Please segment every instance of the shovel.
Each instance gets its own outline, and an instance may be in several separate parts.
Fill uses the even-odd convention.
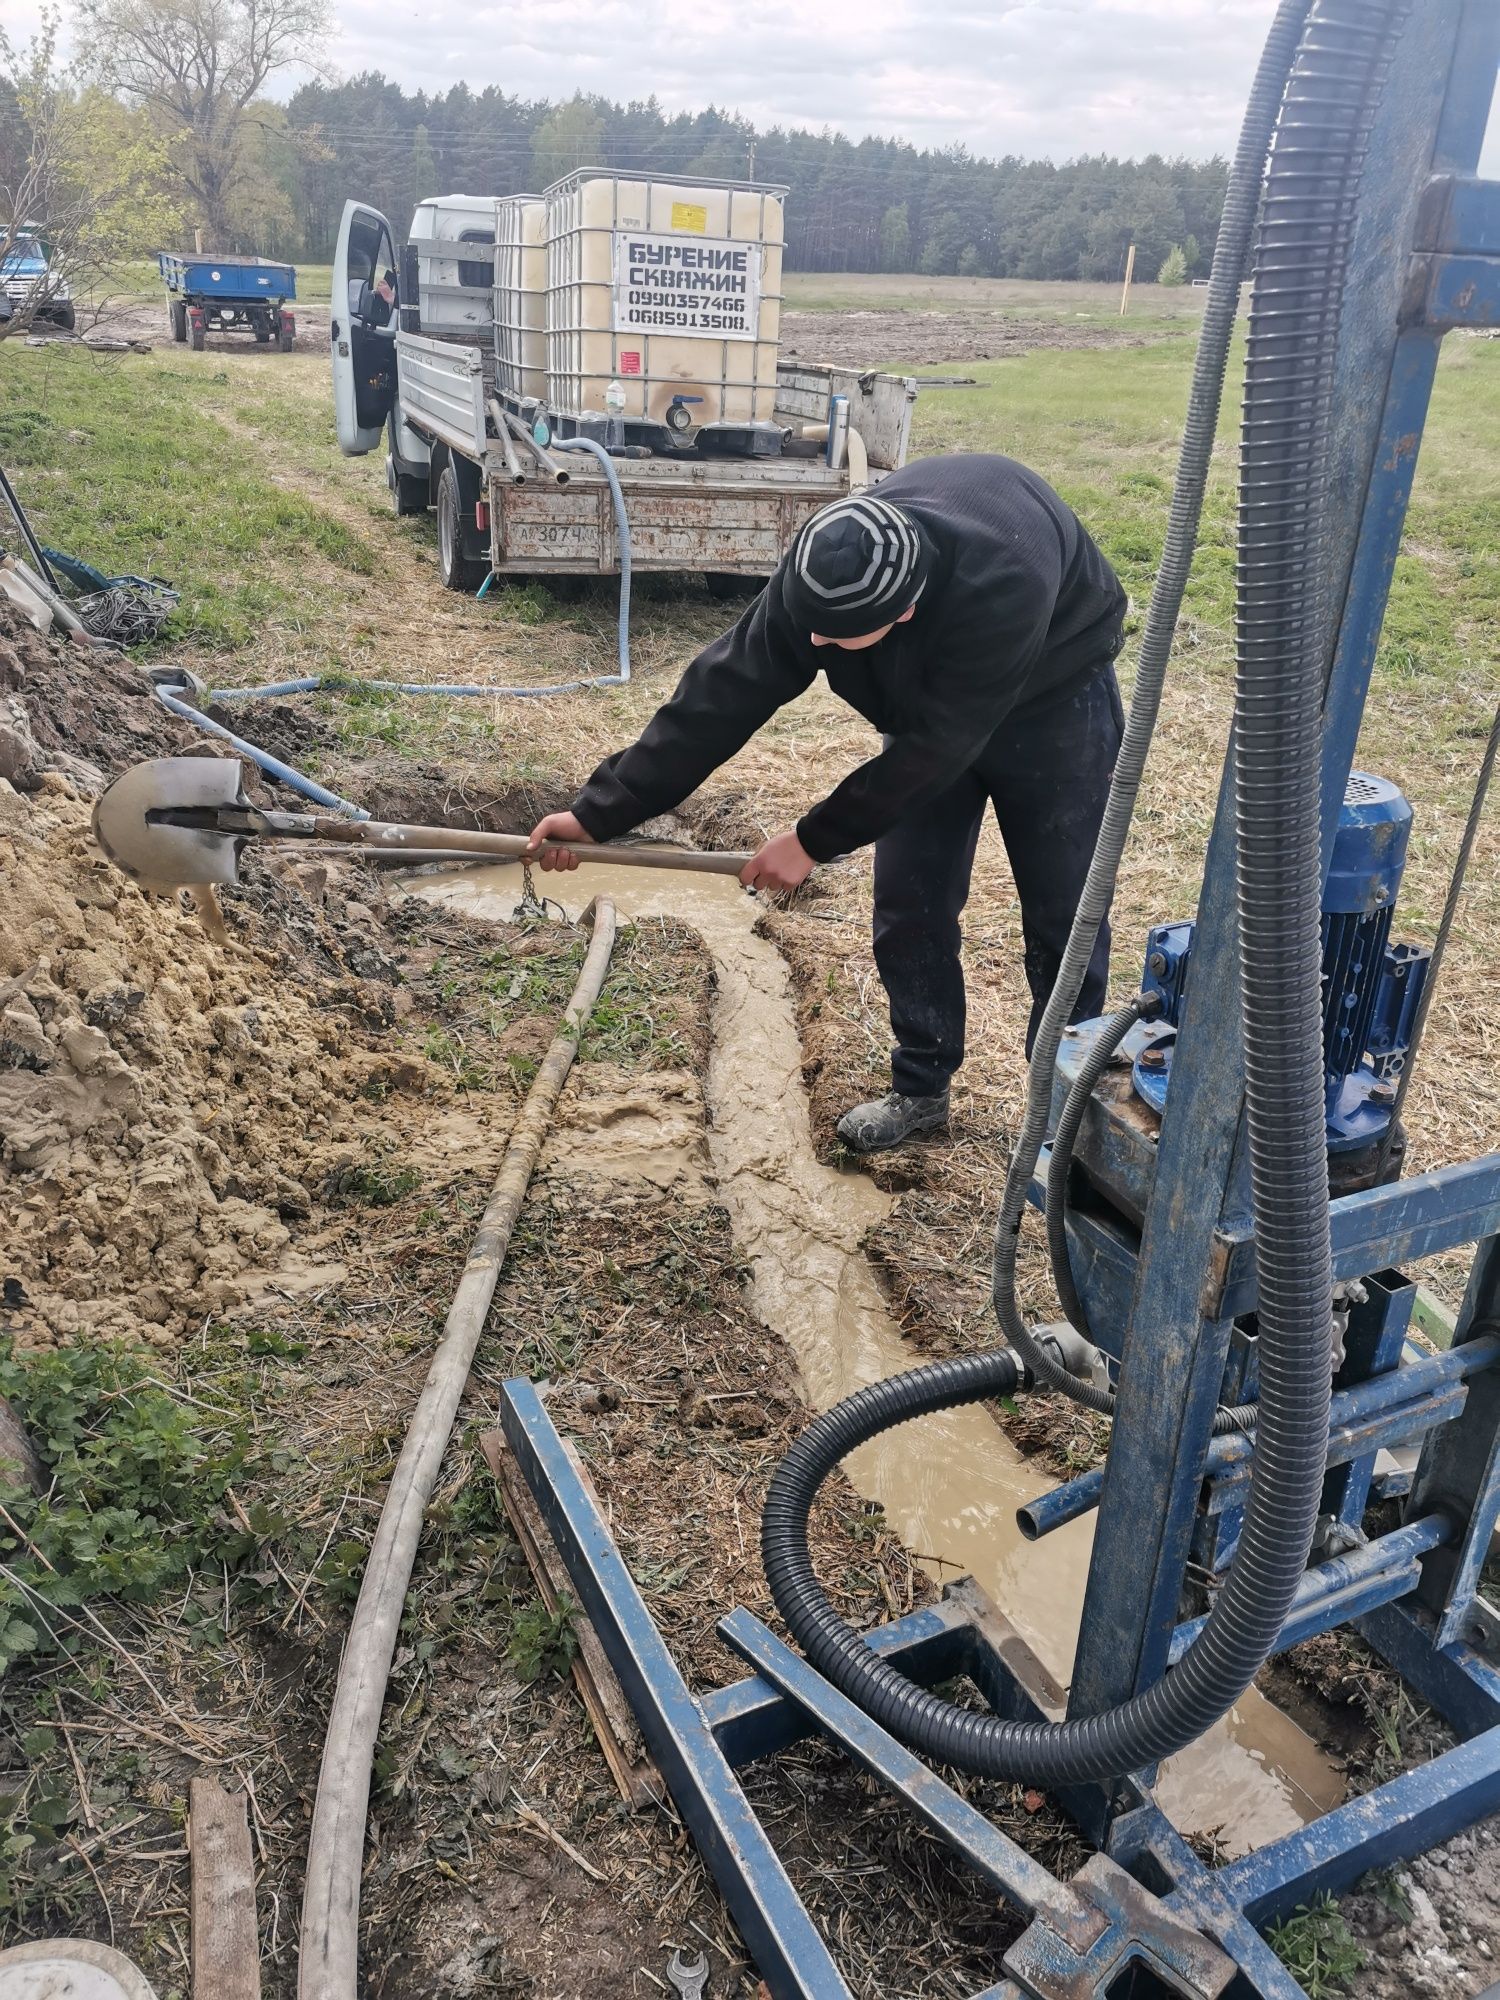
[[[517,860],[529,849],[528,836],[343,818],[330,813],[265,811],[244,798],[242,766],[235,759],[177,757],[148,761],[130,769],[108,787],[94,807],[92,831],[108,859],[143,886],[151,889],[202,888],[236,883],[242,850],[252,840],[296,842],[319,849],[355,850],[408,863],[468,859]],[[748,853],[702,852],[663,846],[598,845],[579,842],[546,842],[537,853],[570,852],[586,863],[670,869],[737,876],[751,858]]]

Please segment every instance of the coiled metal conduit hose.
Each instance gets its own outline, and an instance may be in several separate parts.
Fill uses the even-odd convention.
[[[1320,587],[1328,541],[1326,457],[1337,335],[1354,205],[1368,125],[1406,0],[1314,0],[1286,88],[1265,191],[1248,346],[1242,443],[1234,767],[1239,826],[1236,866],[1243,968],[1247,1100],[1260,1289],[1261,1402],[1254,1468],[1239,1552],[1202,1631],[1174,1670],[1116,1709],[1059,1724],[1017,1723],[955,1707],[880,1660],[830,1606],[816,1579],[807,1545],[807,1516],[822,1481],[844,1455],[878,1431],[935,1409],[1012,1389],[1021,1377],[1017,1356],[998,1353],[938,1364],[867,1388],[815,1421],[776,1471],[763,1518],[762,1557],[777,1606],[814,1665],[883,1725],[939,1760],[981,1775],[1049,1784],[1104,1779],[1150,1764],[1192,1742],[1242,1694],[1274,1645],[1306,1563],[1321,1493],[1328,1424],[1331,1269],[1322,1077],[1319,745],[1327,629]],[[1275,70],[1263,63],[1251,109],[1269,122]]]

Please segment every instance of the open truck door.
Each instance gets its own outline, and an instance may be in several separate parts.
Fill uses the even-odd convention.
[[[385,216],[353,200],[346,202],[340,226],[332,274],[330,334],[335,417],[339,446],[345,455],[364,455],[378,446],[395,399],[397,310],[378,296],[375,289],[385,271],[397,268],[392,234]]]

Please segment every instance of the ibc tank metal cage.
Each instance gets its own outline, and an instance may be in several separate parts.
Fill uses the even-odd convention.
[[[602,169],[583,169],[554,182],[546,191],[546,356],[548,405],[564,418],[604,409],[604,391],[617,379],[626,391],[626,421],[672,424],[682,411],[691,424],[771,422],[775,416],[786,188],[729,180],[684,180],[616,175]],[[635,304],[644,294],[617,278],[616,247],[631,231],[651,240],[670,258],[701,243],[712,257],[741,265],[745,284],[730,292],[742,273],[728,270],[714,281],[727,289],[717,297],[707,286],[700,310],[685,305],[680,319],[652,325],[657,308]],[[742,248],[751,254],[743,260],[722,255]],[[620,325],[622,292],[625,316],[636,323]]]
[[[546,395],[546,199],[537,195],[519,194],[501,198],[497,203],[493,306],[497,387],[503,397],[514,404],[527,400],[542,401]]]

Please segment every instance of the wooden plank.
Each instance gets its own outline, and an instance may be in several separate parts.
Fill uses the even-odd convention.
[[[591,1622],[579,1608],[570,1578],[527,1485],[499,1430],[482,1434],[479,1447],[499,1485],[504,1505],[545,1605],[555,1614],[563,1598],[574,1606],[572,1628],[578,1645],[570,1671],[621,1796],[634,1808],[661,1803],[667,1797],[663,1780],[646,1752],[637,1723]],[[587,1487],[590,1481],[571,1446],[568,1453]]]
[[[191,1858],[191,1927],[194,2000],[261,2000],[254,1869],[245,1795],[226,1792],[215,1779],[200,1777],[190,1781],[188,1839]]]
[[[1412,1315],[1413,1323],[1435,1348],[1446,1349],[1452,1346],[1457,1317],[1452,1309],[1424,1286],[1419,1285]]]

